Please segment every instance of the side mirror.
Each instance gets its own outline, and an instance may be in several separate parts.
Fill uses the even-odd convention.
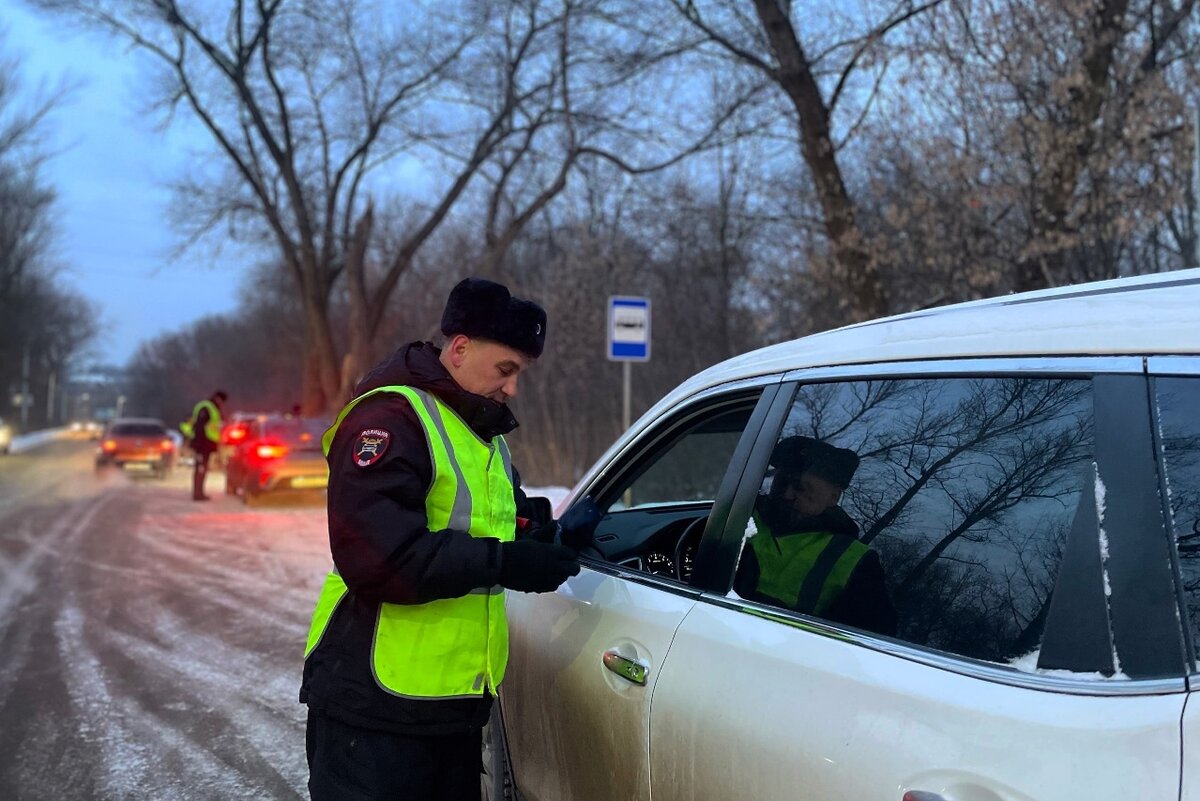
[[[550,522],[553,518],[553,505],[549,498],[540,496],[528,496],[527,500],[530,519],[537,525],[539,525]]]
[[[570,508],[566,510],[559,520],[563,532],[572,532],[584,535],[590,540],[591,534],[605,514],[590,497],[586,496],[575,501]]]

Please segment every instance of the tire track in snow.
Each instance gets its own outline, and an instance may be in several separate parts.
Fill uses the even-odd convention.
[[[0,565],[0,640],[5,654],[0,670],[0,707],[5,704],[18,681],[28,668],[32,652],[31,642],[38,633],[36,627],[28,625],[18,607],[44,585],[45,563],[70,551],[74,543],[108,501],[109,495],[101,496],[74,504],[53,523],[45,527],[39,537],[28,537],[41,527],[39,518],[28,516],[19,524],[18,535],[29,543],[22,556]]]
[[[181,670],[177,656],[182,644],[194,639],[214,649],[209,658],[247,667],[254,662],[230,658],[229,648],[217,649],[212,638],[197,634],[194,622],[165,611],[167,603],[189,605],[187,573],[167,569],[145,553],[126,514],[125,526],[96,530],[73,562],[77,580],[68,580],[66,598],[54,626],[61,662],[70,671],[69,694],[81,735],[99,756],[89,768],[98,798],[280,798],[295,794],[297,776],[266,781],[265,776],[279,773],[271,764],[244,756],[256,753],[259,729],[242,734],[239,723],[211,704],[231,687],[253,681],[254,673],[221,673],[222,682],[203,681],[204,653],[184,647],[183,662],[196,661],[194,670]],[[108,571],[131,572],[144,578],[115,589],[97,577],[95,567],[102,559]],[[293,731],[273,730],[268,740],[293,753],[299,721],[292,721]],[[228,734],[210,742],[210,732],[231,731],[238,746],[227,747]],[[277,666],[258,665],[260,672],[280,672]],[[129,497],[136,504],[144,498]]]

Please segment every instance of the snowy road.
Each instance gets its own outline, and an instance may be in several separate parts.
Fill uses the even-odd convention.
[[[210,476],[211,504],[189,501],[186,470],[180,469],[166,481],[133,481],[122,474],[96,479],[90,466],[95,443],[64,440],[0,459],[0,752],[0,799],[305,799],[304,710],[296,701],[306,627],[328,559],[323,505],[247,508],[221,492],[221,475]]]

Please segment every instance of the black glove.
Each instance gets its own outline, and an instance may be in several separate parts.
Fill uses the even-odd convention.
[[[562,545],[547,544],[530,539],[522,540],[502,543],[499,583],[506,588],[524,592],[552,592],[569,577],[578,574],[580,569],[576,552]]]

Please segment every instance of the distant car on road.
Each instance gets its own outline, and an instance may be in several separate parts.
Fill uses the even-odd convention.
[[[14,433],[10,425],[0,418],[0,454],[9,454]]]
[[[249,427],[253,421],[265,419],[271,415],[263,412],[255,412],[240,411],[232,413],[225,421],[221,431],[217,454],[217,466],[227,466],[232,455],[246,439]]]
[[[103,432],[104,426],[99,422],[95,420],[74,420],[68,426],[69,433],[86,435],[90,439],[94,440],[99,439]]]
[[[321,438],[329,423],[321,419],[275,415],[261,415],[248,423],[245,436],[232,452],[226,465],[226,493],[240,495],[247,505],[255,505],[264,495],[291,493],[304,494],[323,493],[328,484],[328,466],[322,451]]]
[[[160,478],[164,478],[174,464],[177,452],[176,443],[161,420],[149,418],[124,418],[111,421],[97,450],[95,465],[97,473],[111,466],[119,467],[130,473],[151,475]]]

